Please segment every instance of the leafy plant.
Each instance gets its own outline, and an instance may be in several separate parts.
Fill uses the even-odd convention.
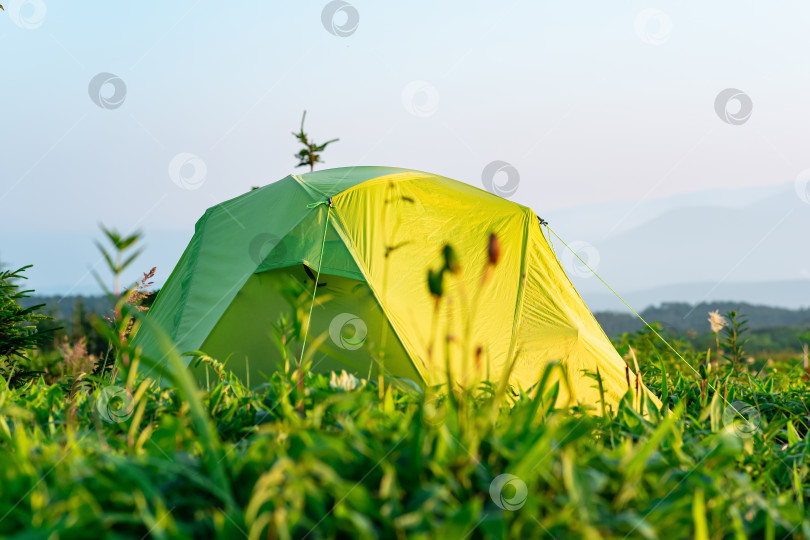
[[[22,274],[32,265],[28,265],[13,271],[7,270],[0,272],[0,375],[11,377],[14,370],[20,360],[25,360],[27,351],[35,347],[45,339],[50,336],[53,330],[39,330],[36,323],[53,318],[36,312],[45,306],[41,304],[23,308],[18,301],[29,296],[32,290],[20,290],[17,280],[28,278]]]
[[[304,131],[304,123],[306,115],[306,111],[304,111],[302,119],[299,133],[293,132],[294,137],[305,147],[294,156],[300,161],[295,167],[309,166],[312,172],[316,163],[322,163],[321,154],[329,144],[339,141],[339,138],[332,139],[320,145],[310,140],[308,135]]]
[[[100,243],[96,241],[96,245],[103,257],[109,269],[113,276],[113,287],[112,292],[108,290],[103,280],[96,276],[98,282],[102,289],[113,295],[116,300],[121,293],[121,289],[120,280],[123,273],[142,252],[142,248],[137,248],[133,253],[131,250],[141,238],[141,233],[137,231],[129,235],[123,235],[114,229],[107,229],[102,225],[100,227],[106,239],[111,245],[111,250]]]
[[[722,330],[724,334],[723,347],[727,354],[724,357],[732,363],[732,371],[736,368],[745,355],[744,346],[748,340],[744,336],[748,330],[747,319],[743,316],[739,315],[735,309],[726,313],[726,317],[728,324],[724,326]]]

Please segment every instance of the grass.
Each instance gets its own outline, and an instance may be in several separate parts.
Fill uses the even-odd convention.
[[[359,381],[352,377],[310,373],[307,360],[288,367],[257,387],[248,388],[221,363],[202,354],[194,361],[206,363],[211,376],[204,390],[197,385],[168,339],[164,340],[169,381],[162,387],[143,375],[155,362],[132,347],[129,335],[139,324],[150,324],[131,301],[139,285],[120,296],[110,320],[97,323],[97,331],[111,345],[102,362],[89,361],[77,347],[62,349],[72,368],[34,377],[37,353],[18,359],[30,367],[18,373],[12,365],[0,379],[0,537],[17,538],[338,538],[810,538],[808,460],[810,385],[800,354],[775,360],[743,361],[744,329],[738,324],[722,350],[697,351],[687,342],[674,342],[672,350],[656,339],[655,329],[622,336],[615,345],[626,358],[637,361],[644,381],[663,400],[661,409],[646,400],[643,416],[632,388],[617,407],[555,407],[559,365],[546,366],[531,393],[517,392],[496,381],[449,393],[435,387],[423,392],[385,380]],[[133,243],[115,236],[118,255]],[[594,386],[601,389],[599,373],[591,373]],[[81,365],[98,366],[86,374]]]
[[[798,358],[756,378],[743,366],[727,381],[728,362],[703,382],[677,360],[651,349],[651,357],[640,358],[645,380],[670,406],[642,419],[631,405],[631,392],[613,416],[597,410],[556,409],[540,398],[507,395],[511,408],[491,385],[483,385],[453,399],[390,387],[381,401],[374,381],[352,391],[331,387],[327,375],[304,374],[303,415],[299,408],[298,373],[280,374],[251,392],[218,364],[220,376],[206,393],[181,378],[167,389],[143,381],[106,402],[97,399],[109,382],[90,376],[77,381],[47,383],[41,378],[16,389],[0,384],[0,535],[20,538],[123,537],[192,538],[495,538],[518,537],[581,538],[810,538],[807,442],[810,391]],[[645,333],[626,338],[641,351],[650,341]],[[704,355],[683,349],[687,360],[700,364]],[[733,415],[721,394],[745,416]]]

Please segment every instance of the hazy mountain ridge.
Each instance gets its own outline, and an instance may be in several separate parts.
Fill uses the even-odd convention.
[[[680,283],[640,290],[631,291],[617,290],[633,308],[639,310],[665,302],[682,302],[694,305],[707,301],[715,303],[722,302],[741,302],[754,305],[773,306],[795,310],[810,307],[810,279],[767,282],[726,282],[722,283],[710,282]],[[626,305],[603,286],[601,291],[579,291],[591,311],[628,312]]]
[[[741,206],[695,206],[672,208],[637,226],[599,241],[583,240],[595,248],[598,274],[625,297],[633,298],[632,305],[643,307],[666,301],[682,301],[691,302],[731,300],[796,308],[810,305],[810,250],[806,249],[806,235],[810,228],[810,205],[802,201],[791,187],[784,186],[775,193]],[[605,287],[563,248],[558,246],[557,252],[576,287],[594,310],[619,309],[621,304],[609,299]],[[592,249],[589,263],[594,262]],[[776,295],[769,299],[764,293]]]

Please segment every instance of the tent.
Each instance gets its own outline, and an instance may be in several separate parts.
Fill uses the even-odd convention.
[[[312,348],[312,369],[321,372],[344,369],[362,378],[375,377],[382,370],[387,376],[407,379],[421,386],[446,383],[448,370],[454,382],[465,386],[484,379],[498,380],[513,363],[510,384],[529,390],[551,362],[560,362],[568,376],[561,381],[561,398],[596,405],[600,395],[587,371],[601,373],[607,402],[615,405],[628,390],[626,365],[569,281],[532,210],[462,182],[419,171],[382,167],[351,167],[293,175],[209,208],[197,223],[194,236],[147,314],[153,325],[144,325],[134,338],[145,354],[157,359],[164,357],[149,326],[162,328],[181,352],[203,350],[254,386],[284,364],[276,338],[279,321],[293,311],[286,290],[296,286],[307,293],[303,314],[305,335],[291,343],[292,356],[300,355],[302,346]],[[449,243],[458,257],[458,268],[444,272],[442,297],[433,296],[426,283],[429,269],[436,272],[446,263],[442,248]],[[501,251],[495,265],[489,258],[488,241],[494,233]]]

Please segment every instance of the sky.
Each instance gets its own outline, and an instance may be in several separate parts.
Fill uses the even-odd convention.
[[[429,171],[491,189],[539,212],[632,199],[642,201],[701,191],[787,184],[810,169],[807,127],[810,123],[810,4],[803,2],[485,2],[280,1],[227,3],[199,0],[85,3],[50,0],[4,0],[0,18],[0,259],[12,265],[34,264],[30,285],[45,292],[84,292],[95,287],[90,271],[101,267],[92,241],[99,238],[98,223],[124,231],[143,229],[148,248],[139,263],[144,271],[159,259],[158,283],[167,277],[205,208],[295,172],[297,144],[291,134],[307,110],[306,129],[317,142],[340,137],[324,154],[324,166],[385,165]]]

